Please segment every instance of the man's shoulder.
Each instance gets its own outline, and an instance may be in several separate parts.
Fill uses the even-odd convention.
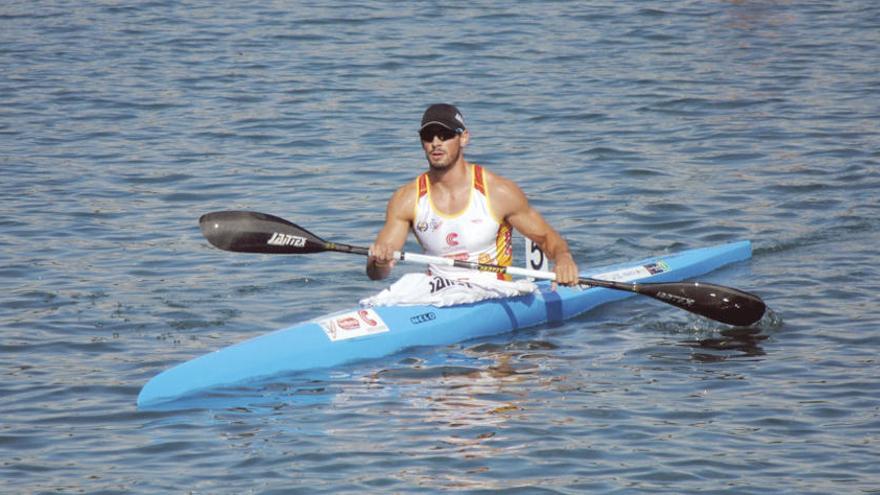
[[[413,210],[416,202],[417,190],[417,182],[414,180],[401,185],[392,195],[389,201],[388,206],[389,211],[394,211],[398,216],[402,216],[408,218]]]
[[[414,194],[417,188],[416,181],[410,181],[406,183],[401,185],[396,189],[391,198],[392,201],[400,201],[406,199],[406,197]]]
[[[509,215],[526,208],[528,204],[525,194],[515,182],[503,176],[484,169],[484,176],[487,183],[488,193],[494,213],[500,218],[505,218]]]
[[[514,195],[514,196],[522,194],[520,187],[514,181],[507,178],[488,169],[484,168],[484,176],[490,190],[490,194],[504,196]]]

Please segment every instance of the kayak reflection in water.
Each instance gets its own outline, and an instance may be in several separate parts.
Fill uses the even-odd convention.
[[[578,269],[566,242],[529,203],[524,192],[513,182],[464,159],[464,149],[469,143],[470,135],[460,111],[452,104],[433,104],[424,112],[419,134],[428,164],[428,171],[397,189],[387,204],[385,223],[371,247],[365,271],[373,281],[387,278],[396,262],[394,253],[403,248],[409,232],[413,232],[426,254],[479,263],[508,266],[512,263],[511,234],[514,229],[537,244],[554,264],[557,283],[574,286],[578,281]],[[366,304],[384,304],[419,303],[424,301],[400,300],[415,295],[420,298],[438,293],[436,286],[443,286],[443,292],[471,292],[477,299],[516,295],[534,290],[534,286],[511,284],[507,275],[476,271],[451,266],[429,265],[427,276],[435,277],[419,283],[425,290],[414,290],[415,280],[409,280],[405,287],[384,292],[385,298],[369,300]],[[446,281],[468,281],[471,287]],[[471,301],[455,300],[452,304]]]

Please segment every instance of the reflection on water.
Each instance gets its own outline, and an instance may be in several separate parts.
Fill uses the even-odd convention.
[[[751,327],[740,327],[721,330],[715,333],[720,335],[692,340],[681,341],[680,345],[711,352],[697,352],[691,355],[692,359],[702,362],[718,362],[730,359],[764,356],[766,353],[760,344],[768,338],[768,333],[781,328],[784,323],[780,315],[768,307],[766,312],[762,319]]]
[[[702,362],[717,362],[735,358],[762,356],[766,354],[759,344],[767,339],[767,335],[762,334],[759,328],[735,328],[727,330],[722,330],[719,337],[706,338],[697,340],[689,340],[681,342],[680,345],[696,349],[717,352],[697,352],[691,355],[692,359]]]
[[[406,405],[410,415],[406,421],[432,425],[438,434],[435,439],[437,443],[430,449],[461,458],[488,458],[498,453],[498,448],[488,444],[487,440],[494,438],[510,419],[525,408],[530,392],[542,388],[531,382],[540,374],[536,362],[557,346],[545,341],[518,341],[505,344],[483,343],[463,349],[459,361],[460,365],[431,365],[420,359],[408,358],[400,367],[384,369],[365,378],[365,388],[396,390],[395,396]]]

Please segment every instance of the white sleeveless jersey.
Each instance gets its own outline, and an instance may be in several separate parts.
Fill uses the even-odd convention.
[[[427,254],[474,262],[510,266],[512,259],[511,225],[505,221],[499,221],[490,210],[490,200],[482,167],[473,164],[471,171],[473,185],[467,205],[462,211],[450,215],[439,211],[433,204],[431,198],[431,188],[427,173],[423,174],[416,179],[418,195],[415,211],[413,229],[416,237]],[[465,278],[472,279],[489,277],[509,281],[509,276],[446,266],[429,265],[429,274],[455,280]]]

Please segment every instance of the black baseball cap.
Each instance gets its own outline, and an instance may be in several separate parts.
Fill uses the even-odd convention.
[[[432,124],[440,125],[446,128],[460,133],[466,129],[463,117],[460,111],[454,106],[450,104],[440,103],[430,105],[423,115],[420,130]]]

